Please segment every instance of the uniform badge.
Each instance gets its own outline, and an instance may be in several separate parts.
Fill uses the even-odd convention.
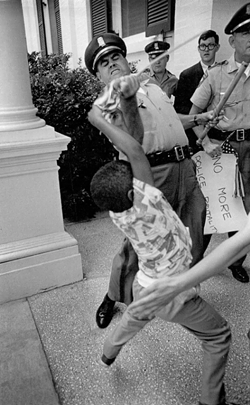
[[[102,47],[106,45],[104,40],[103,37],[98,37],[97,40],[99,47]]]
[[[250,15],[250,5],[247,5],[246,10],[246,14],[249,15]]]
[[[155,50],[159,50],[159,45],[156,41],[156,43],[154,43],[154,48]]]

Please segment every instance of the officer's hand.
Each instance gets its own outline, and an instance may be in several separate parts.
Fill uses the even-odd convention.
[[[134,96],[138,90],[140,86],[140,82],[138,76],[136,75],[127,75],[115,80],[113,83],[113,88],[120,93],[121,97],[125,99],[128,99]]]
[[[220,120],[224,118],[224,112],[222,109],[221,111],[217,117],[214,117],[214,113],[212,110],[201,114],[202,118],[204,121],[204,123],[210,127],[212,127],[216,126],[219,122]]]

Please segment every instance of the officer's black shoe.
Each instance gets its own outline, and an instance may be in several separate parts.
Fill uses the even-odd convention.
[[[248,283],[249,281],[249,277],[245,269],[240,265],[238,266],[230,266],[229,268],[232,272],[233,277],[238,281],[244,283]]]
[[[106,328],[110,323],[112,319],[113,315],[113,310],[115,303],[115,301],[111,300],[108,296],[108,294],[106,294],[103,300],[96,313],[96,322],[99,328]]]

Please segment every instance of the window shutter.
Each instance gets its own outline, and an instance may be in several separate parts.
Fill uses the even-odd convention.
[[[145,31],[145,0],[122,0],[122,34],[123,38],[140,33]]]
[[[175,0],[146,0],[146,36],[156,35],[161,33],[162,31],[166,32],[173,29],[174,17],[174,12]]]
[[[40,42],[41,52],[42,56],[46,56],[47,54],[47,48],[45,31],[44,20],[43,9],[42,0],[36,0],[37,10],[38,19],[38,23]]]
[[[57,36],[58,48],[58,52],[59,54],[63,54],[63,50],[62,35],[61,24],[60,11],[59,4],[59,0],[54,0],[54,6],[55,14],[56,26]]]
[[[107,7],[106,0],[91,0],[90,9],[91,7],[91,11],[92,31],[92,36],[96,36],[108,32],[108,22]]]

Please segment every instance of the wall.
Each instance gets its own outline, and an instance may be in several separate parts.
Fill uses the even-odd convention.
[[[72,67],[77,67],[79,59],[83,57],[83,49],[85,49],[86,38],[88,38],[88,14],[87,1],[77,0],[60,0],[60,11],[62,32],[63,44],[63,49],[64,53],[71,53],[72,57],[70,61]]]
[[[212,17],[212,29],[219,33],[220,38],[220,42],[221,46],[217,56],[221,58],[217,60],[222,60],[226,59],[232,55],[233,50],[229,44],[228,40],[229,36],[224,33],[225,27],[237,10],[245,4],[246,4],[246,0],[214,0],[213,10]]]
[[[24,21],[26,36],[27,47],[29,54],[33,51],[39,52],[40,50],[40,43],[38,27],[38,22],[36,10],[36,0],[22,0],[22,4]]]
[[[197,39],[202,32],[211,28],[212,11],[213,5],[213,0],[199,1],[201,0],[176,0],[175,29],[175,34],[174,41],[175,47],[180,46],[185,41],[190,41],[174,52],[174,73],[178,76],[181,71],[190,66],[198,62],[199,58],[199,54],[197,50]]]

